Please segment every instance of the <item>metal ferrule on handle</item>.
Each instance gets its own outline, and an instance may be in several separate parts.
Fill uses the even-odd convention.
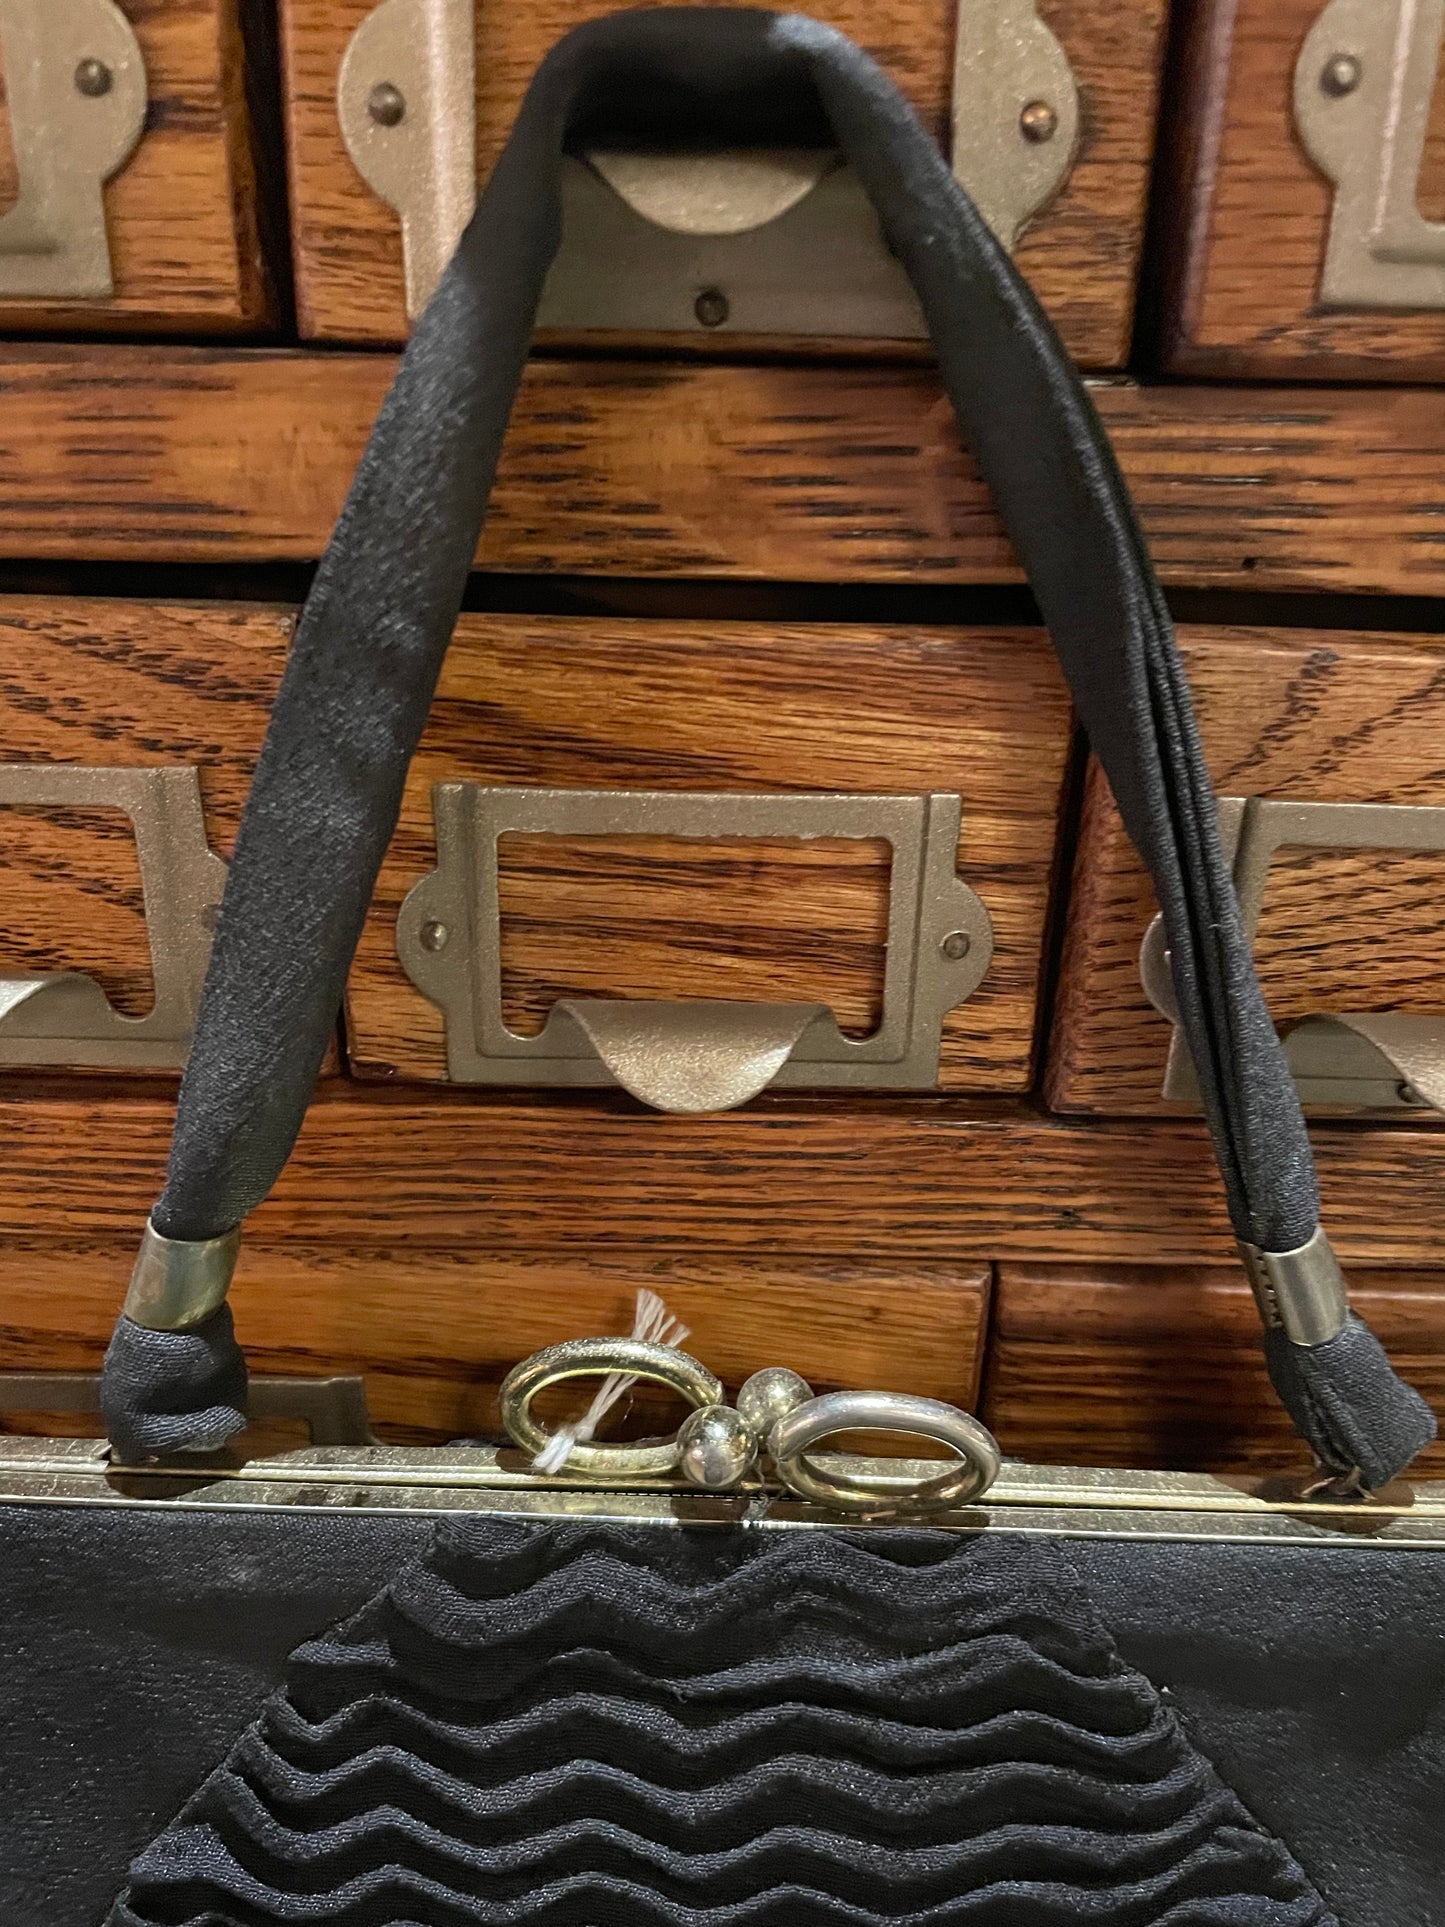
[[[135,1324],[158,1331],[185,1331],[203,1324],[224,1304],[240,1250],[240,1226],[218,1237],[201,1241],[173,1240],[162,1235],[148,1221],[132,1274],[123,1314]]]
[[[1283,1253],[1268,1252],[1242,1240],[1237,1247],[1266,1328],[1283,1330],[1292,1343],[1305,1347],[1319,1347],[1338,1335],[1349,1319],[1347,1288],[1339,1263],[1324,1228],[1320,1226],[1304,1245]]]

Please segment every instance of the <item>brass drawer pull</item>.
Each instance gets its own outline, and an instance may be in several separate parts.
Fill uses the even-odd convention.
[[[0,0],[0,44],[19,191],[15,204],[0,218],[0,299],[109,298],[114,288],[103,196],[104,183],[128,161],[141,137],[147,109],[147,82],[142,54],[130,23],[113,0]]]
[[[439,865],[410,891],[397,918],[397,952],[410,979],[445,1014],[449,1076],[455,1082],[515,1085],[621,1085],[655,1108],[676,1111],[721,1110],[743,1103],[770,1084],[801,1088],[926,1089],[937,1084],[943,1017],[977,989],[992,958],[992,927],[982,900],[956,873],[962,802],[957,795],[748,794],[507,788],[444,782],[432,791]],[[892,847],[883,1015],[870,1037],[849,1039],[825,1005],[703,1000],[563,999],[555,1003],[539,1036],[520,1037],[503,1021],[497,843],[516,832],[568,836],[644,834],[706,839],[762,837],[882,839]]]
[[[862,185],[832,150],[731,149],[687,156],[604,149],[563,160],[564,242],[543,296],[537,325],[556,329],[673,330],[720,329],[761,334],[923,338],[927,332],[910,284],[885,242]],[[475,0],[382,0],[355,31],[338,73],[338,117],[345,145],[368,186],[400,215],[408,316],[414,320],[426,305],[469,217],[476,195]],[[953,169],[1004,246],[1012,248],[1028,220],[1054,196],[1072,169],[1081,125],[1078,88],[1067,55],[1032,0],[958,0],[952,118]]]
[[[211,942],[211,924],[224,888],[226,864],[208,848],[197,769],[191,767],[143,769],[0,763],[0,806],[119,808],[131,818],[135,833],[155,985],[153,1008],[142,1017],[130,1017],[116,1010],[92,977],[78,972],[0,976],[0,1067],[54,1065],[143,1070],[182,1068],[186,1060]]]
[[[1283,1039],[1286,1056],[1304,1104],[1367,1109],[1435,1108],[1445,1112],[1445,1014],[1388,1013],[1320,1013],[1294,1023]],[[1256,939],[1271,864],[1280,848],[1383,849],[1445,853],[1445,807],[1221,797],[1218,801],[1222,850],[1230,863],[1248,941]],[[1170,1101],[1199,1102],[1198,1085],[1179,1021],[1161,917],[1155,915],[1140,946],[1140,976],[1148,999],[1174,1026],[1161,1095]]]
[[[1362,309],[1445,308],[1445,223],[1425,219],[1419,208],[1418,191],[1445,22],[1445,0],[1329,0],[1303,42],[1293,78],[1296,125],[1307,152],[1335,187],[1318,299],[1321,306]]]

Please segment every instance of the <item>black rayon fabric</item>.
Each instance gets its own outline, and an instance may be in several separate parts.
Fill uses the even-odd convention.
[[[0,1920],[8,1927],[96,1927],[125,1879],[127,1867],[226,1755],[283,1678],[290,1650],[358,1609],[429,1542],[433,1523],[423,1515],[0,1506],[0,1692],[6,1744],[0,1751]],[[1086,1577],[1089,1596],[1129,1664],[1144,1673],[1244,1805],[1294,1853],[1346,1927],[1440,1927],[1445,1867],[1445,1587],[1437,1553],[1399,1548],[1163,1543],[1136,1540],[1063,1544],[1057,1552]],[[889,1549],[895,1535],[872,1533],[867,1543]]]
[[[576,29],[543,62],[469,227],[402,360],[298,626],[231,864],[155,1224],[166,1237],[200,1241],[228,1232],[265,1198],[291,1151],[340,1007],[342,990],[471,567],[543,283],[560,240],[560,163],[565,144],[631,118],[634,135],[723,122],[738,139],[834,138],[848,155],[920,297],[951,404],[1024,562],[1087,730],[1154,881],[1168,934],[1176,991],[1237,1235],[1272,1252],[1305,1244],[1319,1221],[1315,1171],[1295,1090],[1254,976],[1170,622],[1113,456],[1079,380],[1045,317],[897,89],[847,38],[804,17],[734,9],[666,8],[613,16]],[[1429,1408],[1393,1375],[1372,1333],[1357,1320],[1303,1366],[1289,1351],[1271,1353],[1271,1373],[1285,1406],[1324,1464],[1378,1486],[1403,1469],[1435,1432]],[[215,1447],[244,1422],[216,1393],[241,1367],[228,1323],[218,1319],[179,1340],[120,1320],[107,1362],[104,1408],[111,1439],[126,1458],[154,1456],[177,1446]]]
[[[1289,1852],[1263,1832],[1192,1745],[1148,1681],[1124,1664],[1055,1550],[1019,1540],[891,1534],[883,1548],[831,1532],[646,1530],[462,1520],[441,1526],[429,1551],[353,1619],[293,1654],[285,1687],[167,1831],[137,1859],[110,1927],[255,1927],[274,1922],[360,1927],[549,1922],[575,1927],[950,1927],[1339,1927]]]

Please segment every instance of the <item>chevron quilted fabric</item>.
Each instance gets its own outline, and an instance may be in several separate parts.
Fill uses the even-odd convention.
[[[1121,1661],[1055,1546],[1017,1538],[741,1529],[694,1531],[460,1520],[355,1618],[295,1651],[285,1686],[174,1823],[136,1862],[111,1927],[215,1927],[280,1922],[356,1927],[567,1923],[571,1927],[865,1927],[964,1927],[1333,1927],[1334,1918],[1285,1848],[1262,1832],[1189,1741],[1153,1687]]]

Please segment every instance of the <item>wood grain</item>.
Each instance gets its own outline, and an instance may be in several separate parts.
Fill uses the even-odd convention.
[[[240,0],[118,0],[142,47],[149,93],[145,132],[132,158],[104,188],[115,293],[103,302],[0,300],[0,325],[9,330],[40,332],[237,334],[262,330],[274,321],[274,283],[262,246],[256,157],[247,99]]]
[[[1127,358],[1159,80],[1164,0],[1045,0],[1040,9],[1069,54],[1081,92],[1083,134],[1075,167],[1060,193],[1027,229],[1016,256],[1077,359],[1088,367],[1119,367]],[[341,140],[335,109],[337,76],[343,53],[373,0],[284,0],[283,16],[296,277],[303,339],[397,344],[406,333],[398,217],[362,182]],[[810,14],[847,32],[879,60],[915,106],[931,134],[948,146],[956,8],[952,0],[818,0]],[[477,6],[479,178],[488,177],[539,60],[569,28],[610,11],[611,0],[534,0],[526,7]],[[689,345],[738,353],[738,344],[700,333]]]
[[[1222,1472],[1291,1470],[1308,1465],[1308,1455],[1271,1390],[1263,1359],[1258,1315],[1251,1294],[1235,1268],[1060,1267],[1006,1264],[998,1271],[981,1412],[1007,1454],[1035,1462],[1114,1465]],[[1397,1368],[1445,1417],[1445,1271],[1361,1269],[1351,1277],[1351,1301],[1380,1337]],[[1416,1463],[1421,1473],[1438,1476],[1445,1463],[1445,1446],[1437,1442]]]
[[[209,840],[220,855],[229,855],[289,637],[292,612],[262,608],[87,600],[0,598],[0,762],[85,764],[102,767],[195,766],[199,769]],[[0,809],[0,973],[78,969],[95,977],[118,1008],[137,1014],[151,1007],[153,980],[133,828],[119,811]]]
[[[523,382],[479,559],[486,569],[527,573],[929,583],[1016,582],[1019,566],[959,441],[934,373],[922,369],[533,361]],[[239,562],[314,558],[325,544],[395,363],[376,355],[0,344],[0,558]],[[1445,590],[1445,391],[1140,387],[1118,381],[1093,390],[1165,582],[1178,586],[1437,594]]]
[[[981,988],[947,1020],[946,1084],[963,1090],[1022,1091],[1030,1081],[1039,969],[1070,720],[1062,679],[1039,632],[466,616],[459,623],[352,974],[348,1026],[353,1063],[370,1076],[445,1077],[444,1020],[403,974],[395,953],[395,914],[407,891],[437,863],[430,794],[439,780],[570,787],[915,793],[954,788],[964,799],[959,868],[981,895],[995,927],[995,959]],[[704,843],[509,838],[503,868],[503,957],[508,1008],[524,1031],[537,1029],[558,995],[730,996],[830,1003],[855,1033],[876,1020],[886,939],[887,873],[880,844]],[[212,847],[229,856],[289,639],[292,612],[264,607],[0,598],[0,761],[199,768]],[[125,1010],[150,1007],[150,960],[132,830],[118,812],[0,810],[0,971],[87,970]]]
[[[1188,11],[1182,87],[1168,126],[1176,138],[1165,157],[1169,279],[1165,364],[1178,373],[1226,377],[1439,381],[1445,374],[1445,314],[1418,310],[1323,310],[1318,304],[1319,281],[1331,212],[1333,186],[1312,164],[1295,130],[1292,107],[1293,72],[1301,44],[1320,12],[1319,0],[1197,0]],[[1442,130],[1437,115],[1421,185],[1426,201],[1440,172]]]
[[[441,1013],[409,984],[395,956],[395,917],[406,891],[437,862],[430,796],[435,782],[608,788],[919,793],[955,789],[964,799],[959,871],[981,895],[995,927],[995,958],[979,990],[945,1020],[944,1088],[1020,1092],[1030,1084],[1041,950],[1069,730],[1068,697],[1039,632],[465,617],[458,626],[350,982],[347,1028],[352,1065],[369,1076],[445,1077],[445,1032]],[[867,1031],[877,1014],[886,941],[887,875],[878,845],[685,844],[676,839],[507,839],[501,889],[505,1004],[523,1031],[536,1031],[558,996],[717,997],[829,1002],[852,1031]]]
[[[421,1093],[336,1080],[315,1099],[291,1163],[252,1222],[255,1241],[498,1251],[697,1251],[842,1258],[885,1265],[970,1265],[991,1259],[1163,1264],[1230,1261],[1234,1248],[1203,1127],[1175,1120],[1084,1122],[1044,1117],[1017,1103],[937,1099],[768,1097],[723,1118],[660,1117],[623,1098],[518,1101],[468,1092]],[[135,1239],[159,1190],[173,1106],[164,1096],[7,1078],[0,1082],[0,1239]],[[1331,1236],[1346,1263],[1445,1267],[1445,1231],[1438,1204],[1445,1178],[1445,1133],[1421,1129],[1324,1126],[1313,1133]]]
[[[458,1249],[270,1246],[258,1242],[246,1248],[231,1297],[252,1371],[288,1376],[364,1373],[373,1422],[393,1442],[432,1443],[498,1431],[497,1388],[512,1364],[559,1339],[630,1331],[638,1288],[655,1289],[691,1330],[686,1345],[734,1390],[753,1370],[787,1362],[819,1390],[858,1387],[909,1391],[974,1406],[990,1277],[987,1267],[894,1266],[729,1253],[578,1252],[548,1255]],[[6,1240],[0,1246],[0,1370],[96,1371],[124,1294],[134,1250],[117,1240],[68,1244]],[[681,1413],[662,1393],[649,1398],[639,1387],[635,1415],[671,1430]]]
[[[1445,804],[1445,664],[1438,638],[1336,632],[1225,630],[1185,629],[1181,637],[1211,775],[1220,794],[1294,797],[1303,800]],[[1282,850],[1272,866],[1255,950],[1270,1011],[1283,1024],[1316,1012],[1445,1011],[1445,950],[1439,933],[1445,854]],[[1182,1109],[1159,1100],[1171,1029],[1145,999],[1138,975],[1139,944],[1155,908],[1151,886],[1128,841],[1101,773],[1094,767],[1087,780],[1048,1069],[1048,1100],[1058,1110],[1147,1113]]]

